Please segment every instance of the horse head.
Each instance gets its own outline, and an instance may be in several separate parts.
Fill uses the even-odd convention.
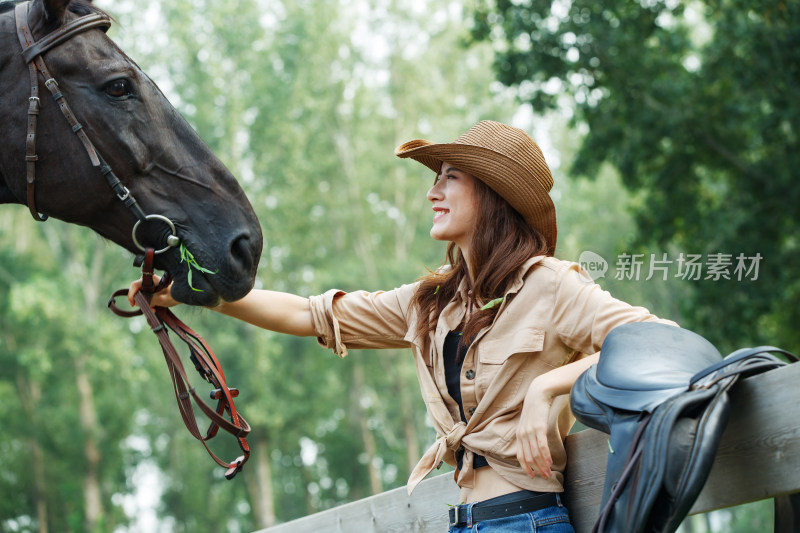
[[[0,149],[0,203],[27,204],[32,212],[91,228],[104,237],[138,255],[145,246],[160,249],[154,266],[174,276],[173,297],[188,304],[205,305],[241,298],[253,287],[263,238],[256,215],[237,181],[148,77],[105,33],[109,23],[107,16],[88,2],[64,0],[31,0],[17,7],[17,2],[0,4],[0,106],[5,141]],[[29,35],[28,51],[17,27],[21,16],[27,24]],[[182,259],[187,249],[206,274]],[[31,152],[31,119],[34,123],[35,155]],[[36,82],[41,89],[37,95],[30,94]],[[74,118],[66,118],[65,105]],[[88,19],[94,22],[75,29]]]

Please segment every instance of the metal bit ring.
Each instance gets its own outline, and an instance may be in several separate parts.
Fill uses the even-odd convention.
[[[154,252],[154,254],[160,254],[166,251],[172,247],[178,246],[180,242],[180,238],[176,236],[176,231],[174,225],[171,220],[161,215],[152,214],[147,216],[146,214],[145,221],[152,220],[158,220],[165,223],[170,228],[170,234],[167,238],[165,247]],[[141,244],[137,238],[137,231],[142,221],[138,219],[132,230],[132,239],[137,248],[146,252],[146,248]]]

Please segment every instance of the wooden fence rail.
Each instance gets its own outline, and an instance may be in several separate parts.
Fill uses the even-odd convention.
[[[747,378],[736,385],[731,393],[732,405],[730,421],[724,433],[708,481],[689,514],[695,514],[778,496],[800,492],[800,363]],[[430,533],[443,533],[447,531],[447,505],[457,503],[458,491],[450,473],[427,479],[416,488],[409,498],[404,487],[262,530],[256,533]],[[569,461],[566,473],[565,498],[577,533],[589,532],[599,511],[608,450],[606,435],[594,430],[585,430],[567,437],[566,444]]]

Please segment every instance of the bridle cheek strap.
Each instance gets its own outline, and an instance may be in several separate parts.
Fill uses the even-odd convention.
[[[36,151],[36,138],[37,124],[40,105],[37,68],[32,61],[26,61],[29,67],[31,94],[29,98],[28,119],[26,141],[26,199],[30,212],[36,220],[42,221],[47,220],[48,216],[39,214],[35,204],[35,165],[38,158]],[[27,21],[28,3],[15,5],[15,17],[18,36],[23,52],[35,43]]]
[[[28,23],[28,13],[30,2],[15,5],[15,20],[23,57],[29,68],[31,91],[29,101],[26,143],[26,201],[31,213],[36,220],[45,221],[48,217],[39,213],[35,202],[36,163],[38,159],[36,152],[36,134],[40,103],[38,77],[39,72],[44,77],[45,84],[59,108],[86,151],[93,167],[99,167],[110,186],[125,205],[132,210],[138,220],[143,221],[147,218],[136,201],[98,154],[93,144],[84,131],[82,126],[75,116],[60,90],[57,82],[45,64],[42,54],[48,50],[61,44],[75,35],[96,28],[107,30],[111,23],[108,16],[98,13],[82,16],[62,26],[39,41],[35,41]]]

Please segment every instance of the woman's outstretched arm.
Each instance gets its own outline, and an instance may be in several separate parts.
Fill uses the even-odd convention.
[[[253,289],[242,299],[232,302],[222,302],[211,309],[225,315],[233,317],[264,329],[299,336],[315,336],[309,299],[288,293],[267,290]],[[170,307],[180,304],[171,296],[171,285],[153,295],[151,306]],[[136,280],[130,285],[128,299],[131,306],[135,305],[134,296],[141,288],[141,280]]]
[[[309,300],[303,297],[288,293],[266,290],[254,289],[242,299],[232,302],[222,302],[217,306],[210,309],[265,329],[297,336],[315,336]]]

